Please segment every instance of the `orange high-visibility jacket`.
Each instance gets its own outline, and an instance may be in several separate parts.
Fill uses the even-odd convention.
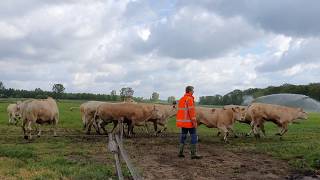
[[[194,98],[190,93],[186,93],[179,101],[178,105],[178,109],[176,117],[176,126],[182,128],[191,128],[195,127],[193,123],[196,123],[196,114],[195,109]]]

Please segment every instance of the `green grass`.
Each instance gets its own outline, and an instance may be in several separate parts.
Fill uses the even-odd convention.
[[[8,104],[16,101],[16,99],[6,99],[0,102],[0,179],[44,179],[102,179],[115,178],[115,170],[113,166],[114,162],[113,157],[106,150],[105,138],[100,138],[93,141],[77,137],[52,137],[51,127],[48,125],[43,127],[43,137],[39,138],[36,137],[30,142],[24,140],[22,134],[21,123],[19,126],[9,125],[6,110]],[[80,105],[81,101],[73,101],[63,100],[58,103],[60,114],[60,119],[58,127],[58,134],[83,134],[79,110],[69,111],[70,107]],[[129,176],[128,171],[124,176]],[[11,135],[18,135],[16,136],[9,136]]]
[[[8,118],[6,112],[7,105],[18,100],[16,99],[0,99],[0,179],[100,179],[115,178],[114,160],[111,154],[106,151],[106,138],[93,138],[89,139],[78,137],[52,137],[51,126],[43,126],[43,137],[39,138],[36,137],[30,142],[24,140],[22,134],[21,126],[8,125]],[[224,147],[229,150],[234,151],[269,154],[275,158],[283,159],[288,161],[292,168],[300,170],[320,170],[320,114],[310,113],[308,121],[303,121],[299,124],[290,124],[288,133],[281,139],[274,135],[278,130],[274,124],[270,123],[266,123],[266,128],[267,136],[257,140],[253,137],[229,138],[230,144],[223,143],[217,135],[217,130],[201,126],[197,129],[203,143],[225,146]],[[82,101],[61,100],[58,104],[60,112],[60,119],[58,127],[58,134],[68,134],[83,135],[82,126],[79,110],[69,111],[70,107],[79,106]],[[236,123],[235,128],[236,132],[243,134],[250,130],[249,126],[245,124]],[[175,119],[173,118],[169,121],[168,132],[179,133],[179,129],[175,127]],[[129,172],[125,170],[125,176],[129,177]]]

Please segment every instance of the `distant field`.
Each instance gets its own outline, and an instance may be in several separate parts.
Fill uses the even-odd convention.
[[[106,137],[100,137],[94,136],[90,137],[78,136],[83,134],[79,110],[69,111],[70,107],[80,105],[82,101],[77,101],[61,100],[58,104],[60,112],[59,130],[57,135],[76,135],[65,137],[51,137],[52,133],[49,126],[44,127],[43,137],[37,138],[35,135],[33,142],[28,142],[23,139],[21,127],[17,127],[12,125],[8,125],[8,118],[6,112],[7,105],[16,99],[0,99],[0,179],[105,179],[109,177],[115,178],[113,163],[113,157],[106,151]],[[311,113],[308,121],[303,121],[299,124],[290,124],[288,133],[281,139],[274,135],[277,131],[276,125],[269,123],[266,125],[267,137],[257,140],[251,137],[230,138],[230,144],[221,143],[220,137],[216,137],[217,129],[209,129],[203,126],[199,127],[199,135],[201,138],[201,144],[218,144],[231,151],[236,152],[242,152],[263,153],[271,155],[276,158],[286,160],[292,168],[303,171],[308,170],[314,171],[320,169],[320,114]],[[250,130],[248,125],[236,123],[235,130],[240,134],[244,134]],[[173,118],[169,121],[168,133],[177,133],[180,131],[175,126],[175,119]],[[124,175],[129,176],[128,170]]]

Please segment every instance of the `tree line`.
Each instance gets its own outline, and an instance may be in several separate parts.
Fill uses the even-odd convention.
[[[307,85],[302,85],[284,84],[280,86],[270,86],[266,88],[250,88],[242,91],[237,89],[222,96],[223,95],[216,94],[218,95],[208,96],[201,96],[199,102],[199,104],[206,105],[227,105],[229,104],[240,105],[244,102],[245,98],[250,97],[255,98],[268,95],[274,94],[285,93],[300,94],[308,96],[316,100],[320,101],[320,83],[311,83]]]
[[[48,97],[52,97],[56,99],[60,99],[81,100],[86,100],[109,101],[126,101],[132,99],[137,102],[159,102],[164,103],[166,102],[171,103],[176,100],[174,96],[170,96],[167,101],[161,101],[159,98],[159,93],[153,92],[149,100],[142,97],[134,97],[134,90],[130,87],[124,87],[120,89],[118,95],[116,90],[112,90],[109,94],[105,94],[83,93],[66,93],[63,84],[54,84],[52,87],[52,91],[47,91],[37,88],[34,90],[23,90],[10,88],[6,88],[0,80],[0,98],[27,98],[44,99]]]

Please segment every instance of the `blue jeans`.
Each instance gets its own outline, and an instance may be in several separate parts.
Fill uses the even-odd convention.
[[[197,137],[196,128],[181,128],[180,142],[181,144],[185,144],[185,141],[187,137],[188,131],[191,137],[191,144],[197,144]]]

